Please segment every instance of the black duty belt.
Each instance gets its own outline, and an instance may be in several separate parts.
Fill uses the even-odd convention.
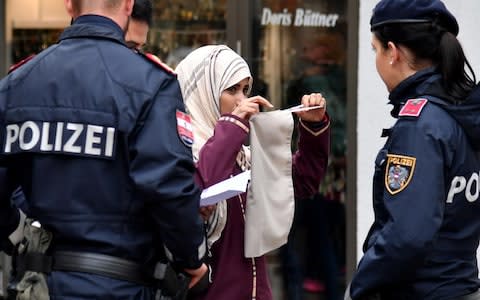
[[[62,251],[57,251],[52,256],[48,256],[41,254],[30,253],[23,256],[18,256],[17,265],[17,269],[25,271],[33,271],[47,273],[54,271],[81,272],[99,275],[121,280],[128,281],[143,285],[153,285],[153,277],[148,275],[145,269],[141,265],[131,261],[116,257],[102,254],[84,252]]]

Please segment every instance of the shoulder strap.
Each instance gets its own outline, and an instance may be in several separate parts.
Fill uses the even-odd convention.
[[[151,53],[143,53],[139,51],[139,54],[143,56],[148,60],[157,66],[169,73],[173,75],[176,75],[175,71],[161,60],[159,57]]]
[[[20,67],[25,64],[36,56],[36,54],[31,54],[31,55],[23,59],[17,63],[13,64],[15,65],[10,66],[8,70],[8,74],[9,74],[14,71]]]

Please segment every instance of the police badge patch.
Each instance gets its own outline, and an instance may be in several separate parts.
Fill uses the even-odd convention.
[[[403,107],[399,113],[399,116],[419,117],[421,112],[427,103],[428,101],[427,99],[419,98],[417,99],[409,99]]]
[[[177,126],[177,131],[179,135],[181,141],[188,147],[192,147],[194,140],[193,132],[193,128],[191,123],[191,119],[189,115],[181,111],[177,110],[176,112]]]
[[[412,157],[392,154],[388,154],[387,157],[388,157],[385,174],[385,184],[386,188],[390,194],[394,195],[400,192],[405,189],[410,182],[415,168],[416,158]]]

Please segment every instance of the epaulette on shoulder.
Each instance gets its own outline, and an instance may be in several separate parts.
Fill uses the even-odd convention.
[[[8,70],[8,74],[9,74],[17,69],[28,62],[29,61],[34,58],[36,54],[31,54],[31,55],[23,59],[17,63],[13,64],[15,65],[10,66]]]
[[[424,98],[418,98],[416,99],[409,99],[402,108],[399,113],[399,117],[419,117],[423,109],[426,105],[428,102],[428,100]]]
[[[161,60],[160,58],[153,54],[149,53],[142,53],[142,55],[157,66],[158,66],[167,72],[173,75],[176,75],[175,71]]]

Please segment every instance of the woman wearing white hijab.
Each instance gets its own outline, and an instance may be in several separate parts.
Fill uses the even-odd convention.
[[[221,45],[215,46],[211,45],[202,47],[190,53],[177,67],[176,71],[187,109],[192,119],[194,142],[192,147],[194,159],[197,165],[197,182],[203,189],[250,168],[250,148],[243,145],[249,134],[249,118],[259,112],[259,106],[273,107],[267,100],[259,96],[248,97],[252,84],[252,76],[246,61],[228,47]],[[203,300],[245,300],[249,299],[268,300],[272,299],[264,257],[245,258],[244,244],[246,193],[237,197],[220,202],[209,211],[203,210],[202,214],[208,219],[208,245],[210,249],[213,282],[205,294],[197,297]],[[293,171],[295,194],[305,198],[314,194],[317,190],[326,168],[329,149],[329,119],[325,112],[326,101],[319,93],[303,96],[302,102],[304,106],[322,105],[324,108],[298,113],[300,120],[300,132],[299,151],[293,155]]]

